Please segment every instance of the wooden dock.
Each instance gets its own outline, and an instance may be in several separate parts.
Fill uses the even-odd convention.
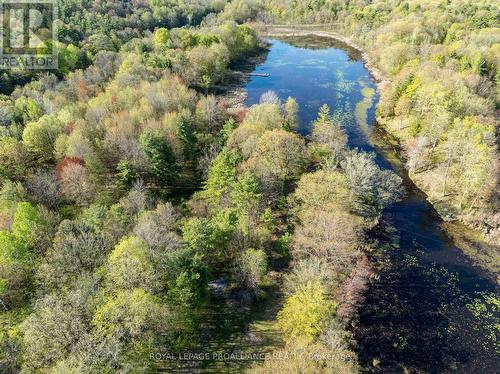
[[[248,73],[249,76],[267,77],[269,77],[270,74],[268,73]]]

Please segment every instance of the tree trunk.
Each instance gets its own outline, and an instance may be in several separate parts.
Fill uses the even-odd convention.
[[[443,186],[442,196],[444,197],[446,194],[447,181],[450,167],[451,165],[451,159],[452,161],[451,154],[448,160],[446,168],[444,181]]]
[[[9,309],[6,303],[1,299],[0,298],[0,303],[4,310],[4,311],[8,311]]]

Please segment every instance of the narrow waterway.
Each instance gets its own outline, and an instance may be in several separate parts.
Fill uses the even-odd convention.
[[[379,243],[380,251],[373,255],[373,261],[380,272],[380,279],[371,283],[365,304],[361,307],[359,320],[354,328],[360,360],[366,372],[403,373],[498,373],[500,369],[499,321],[498,286],[494,277],[474,265],[453,242],[443,229],[443,222],[425,198],[424,194],[409,180],[400,160],[397,149],[390,144],[388,135],[375,125],[375,110],[378,99],[376,86],[360,59],[359,52],[333,40],[313,36],[270,40],[270,50],[265,62],[256,68],[255,72],[270,73],[269,77],[253,77],[246,86],[248,96],[245,104],[250,105],[258,102],[262,93],[273,89],[283,101],[289,96],[295,97],[300,105],[300,134],[307,135],[321,105],[328,104],[334,116],[341,120],[349,137],[350,146],[375,153],[379,166],[394,170],[403,178],[406,191],[405,198],[385,211],[374,237]],[[481,243],[473,243],[480,248]]]

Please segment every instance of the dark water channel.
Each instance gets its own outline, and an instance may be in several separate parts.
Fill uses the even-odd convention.
[[[357,350],[365,372],[401,373],[500,373],[500,362],[498,286],[493,277],[473,264],[447,235],[442,226],[443,222],[421,192],[407,177],[395,146],[390,145],[389,138],[375,123],[375,109],[378,99],[376,87],[357,52],[330,39],[315,37],[295,37],[290,39],[270,40],[271,46],[266,61],[256,68],[255,72],[270,73],[269,77],[252,77],[246,87],[248,94],[246,105],[257,103],[262,93],[269,90],[275,91],[283,101],[289,96],[295,97],[299,104],[300,134],[307,135],[321,105],[325,103],[329,105],[333,114],[341,119],[349,136],[350,146],[375,153],[377,162],[381,167],[393,169],[403,178],[406,191],[405,198],[385,211],[375,237],[381,249],[372,259],[380,272],[380,279],[372,282],[368,291],[366,302],[362,307],[358,324],[354,330],[358,345]]]

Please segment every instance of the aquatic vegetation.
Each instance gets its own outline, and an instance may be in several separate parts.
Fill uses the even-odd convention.
[[[355,82],[344,80],[339,80],[335,85],[336,89],[345,94],[349,94],[349,93],[353,92],[355,86]]]
[[[500,331],[500,298],[497,294],[489,292],[480,292],[471,302],[467,304],[468,308],[479,321],[486,334],[487,338],[491,344],[492,348],[498,354],[500,354],[500,343],[499,339]],[[488,349],[490,345],[488,344],[484,344],[485,348]]]
[[[363,95],[363,99],[356,104],[355,109],[355,115],[356,121],[358,125],[364,133],[368,136],[371,134],[368,121],[368,110],[372,109],[375,90],[370,87],[364,86],[361,91],[362,95]]]

